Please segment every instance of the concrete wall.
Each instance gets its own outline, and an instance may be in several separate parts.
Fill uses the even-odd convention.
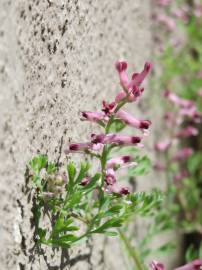
[[[118,79],[113,64],[118,59],[123,58],[129,61],[132,69],[141,69],[144,61],[151,58],[150,53],[151,41],[149,0],[101,0],[53,0],[0,0],[0,7],[0,171],[0,259],[0,270],[47,269],[125,269],[119,246],[115,240],[106,241],[101,236],[89,241],[86,246],[82,246],[63,254],[58,251],[45,248],[45,255],[33,249],[32,235],[33,231],[30,220],[32,206],[23,191],[25,166],[29,159],[39,151],[46,153],[54,160],[58,159],[62,136],[65,142],[71,139],[76,141],[84,138],[92,128],[80,123],[78,114],[81,109],[96,110],[104,97],[109,100],[118,90]],[[62,153],[61,161],[65,158]],[[145,109],[146,115],[150,113]]]

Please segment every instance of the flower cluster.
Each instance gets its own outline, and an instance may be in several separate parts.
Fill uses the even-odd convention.
[[[134,164],[132,157],[127,155],[109,158],[110,150],[116,147],[131,146],[140,147],[144,146],[140,143],[143,139],[142,135],[130,135],[119,133],[111,133],[111,126],[118,121],[122,123],[123,127],[128,126],[140,130],[143,134],[147,132],[151,124],[151,121],[146,119],[137,119],[128,112],[122,109],[124,105],[137,101],[143,93],[144,89],[142,86],[144,80],[151,70],[151,63],[146,62],[143,69],[140,73],[133,73],[130,79],[127,74],[127,63],[123,61],[118,61],[115,66],[119,76],[120,83],[122,90],[118,92],[114,100],[110,102],[103,101],[101,110],[96,112],[84,111],[81,114],[81,120],[88,121],[96,123],[102,127],[105,131],[98,134],[94,133],[90,135],[89,141],[80,143],[70,143],[65,150],[65,154],[72,153],[83,153],[88,154],[93,157],[97,157],[100,161],[101,166],[100,169],[102,176],[102,182],[101,187],[104,192],[115,193],[125,195],[129,193],[129,189],[118,185],[116,177],[116,170],[122,167],[130,164]],[[82,179],[81,185],[89,184],[90,178],[86,179]]]
[[[198,129],[194,125],[202,122],[202,116],[197,110],[196,105],[193,101],[181,98],[172,92],[167,89],[164,93],[164,97],[172,104],[173,108],[173,112],[166,112],[164,115],[164,124],[166,129],[167,127],[168,138],[155,144],[154,149],[159,153],[165,154],[167,156],[166,163],[167,164],[163,164],[159,162],[155,165],[155,169],[165,170],[169,170],[168,166],[174,162],[178,162],[180,167],[180,163],[186,160],[193,154],[193,149],[189,147],[182,147],[180,150],[179,147],[176,151],[176,144],[180,145],[182,139],[198,135]],[[177,172],[174,178],[179,180],[184,178],[189,175],[188,171],[183,169],[183,171]],[[188,123],[186,127],[183,126],[184,123]]]

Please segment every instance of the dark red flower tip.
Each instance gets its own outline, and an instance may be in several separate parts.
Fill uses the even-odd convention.
[[[116,62],[115,66],[118,72],[121,72],[127,69],[127,63],[124,61],[120,62]]]
[[[91,137],[91,142],[95,144],[100,143],[104,142],[103,141],[104,135],[102,134],[98,135],[92,134]]]
[[[165,97],[168,97],[170,95],[170,91],[169,90],[165,90],[163,93],[164,98]]]
[[[90,177],[86,177],[82,179],[80,183],[80,185],[85,186],[88,184],[89,184],[90,180]]]
[[[70,144],[69,146],[69,150],[76,151],[79,149],[79,145],[77,144]]]
[[[83,112],[81,113],[84,118],[88,118],[87,113],[85,112]]]
[[[148,129],[151,124],[151,121],[149,120],[142,120],[140,123],[140,128],[143,129]]]
[[[132,76],[132,80],[133,80],[140,74],[138,73],[133,73]]]
[[[131,160],[131,156],[124,156],[122,157],[124,162],[125,163],[126,163],[130,161]]]
[[[152,66],[152,64],[148,62],[146,62],[144,68],[146,72],[149,72],[151,70]]]
[[[130,193],[128,188],[126,187],[122,187],[119,192],[120,194],[124,195],[128,195]]]
[[[133,136],[131,139],[133,144],[140,143],[141,142],[141,138],[136,136]]]

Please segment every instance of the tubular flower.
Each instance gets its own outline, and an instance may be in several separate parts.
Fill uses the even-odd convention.
[[[82,118],[83,116],[82,120],[86,120],[94,122],[105,121],[109,120],[108,119],[108,116],[107,118],[104,112],[89,112],[85,111],[83,112],[82,113]]]
[[[114,111],[116,107],[116,103],[115,102],[109,103],[108,103],[105,101],[104,100],[102,104],[103,106],[102,111],[106,114],[104,115],[110,116]]]
[[[100,150],[102,146],[101,144],[96,144],[96,145],[92,143],[73,143],[68,145],[67,149],[65,149],[65,154],[73,153],[78,152],[78,153],[82,152],[91,151],[91,150],[96,151]]]
[[[145,78],[149,73],[151,71],[152,65],[146,61],[143,71],[139,73],[135,73],[132,75],[132,79],[130,81],[126,73],[127,65],[127,63],[125,62],[117,62],[116,64],[116,68],[119,74],[120,82],[121,85],[124,91],[122,91],[118,93],[115,99],[115,102],[118,103],[122,100],[128,96],[128,102],[132,102],[136,100],[142,94],[144,90],[144,88],[140,88],[140,86]]]
[[[176,155],[171,159],[174,161],[181,161],[186,159],[193,154],[193,149],[188,147],[186,148],[184,148],[178,151]]]
[[[180,98],[180,97],[168,90],[167,89],[164,93],[164,95],[168,100],[174,104],[179,106],[180,107],[185,109],[189,109],[193,107],[194,105],[193,101],[188,100]]]
[[[201,270],[202,268],[202,259],[197,259],[183,266],[177,268],[174,270]]]
[[[113,158],[107,161],[106,166],[108,170],[110,168],[117,169],[115,168],[125,164],[126,163],[131,162],[132,159],[131,156],[122,156],[114,158]]]
[[[155,145],[154,147],[156,151],[160,152],[164,152],[168,150],[168,149],[171,145],[171,140],[167,140],[169,139],[166,140],[162,142],[160,142],[156,144]]]
[[[128,195],[130,192],[128,187],[121,187],[115,183],[116,184],[111,185],[106,188],[106,192],[107,191],[111,193],[114,193],[122,195]]]
[[[123,110],[121,110],[117,112],[116,115],[119,119],[121,119],[124,123],[129,125],[130,126],[143,130],[148,129],[151,124],[151,121],[147,120],[138,120],[131,115],[127,112]]]
[[[200,123],[202,120],[202,116],[201,114],[197,112],[197,110],[195,106],[189,108],[185,108],[184,110],[184,108],[180,110],[179,114],[185,117],[187,117],[196,123]]]
[[[108,185],[114,185],[116,182],[115,172],[112,168],[108,168],[106,171],[105,178],[105,183]]]
[[[86,177],[82,179],[80,183],[80,185],[85,186],[88,184],[89,184],[90,180],[90,177]]]
[[[189,126],[179,131],[176,135],[178,137],[184,137],[197,136],[198,134],[198,130],[195,128],[191,126]]]
[[[95,143],[108,144],[126,145],[133,145],[137,144],[141,142],[141,138],[137,136],[120,135],[118,134],[110,134],[104,135],[106,134],[101,134],[97,135],[93,134],[92,137],[92,141],[90,142],[97,144]]]
[[[150,265],[150,268],[153,270],[166,270],[163,264],[154,260],[153,260]]]

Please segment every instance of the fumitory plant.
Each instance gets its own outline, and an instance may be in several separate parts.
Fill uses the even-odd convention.
[[[68,248],[85,240],[95,234],[103,234],[109,236],[114,236],[119,235],[126,247],[130,256],[133,260],[135,267],[140,270],[145,268],[144,263],[136,250],[128,240],[122,229],[123,225],[132,219],[137,215],[145,216],[149,214],[154,214],[161,204],[162,200],[162,196],[160,192],[154,189],[150,194],[143,192],[132,192],[129,186],[121,184],[119,178],[119,170],[124,169],[131,174],[135,176],[138,171],[145,171],[146,157],[141,158],[138,153],[137,149],[143,147],[142,142],[147,131],[151,125],[151,121],[146,119],[137,119],[124,109],[125,105],[132,104],[139,100],[144,91],[142,84],[145,78],[149,73],[151,69],[151,63],[145,63],[143,70],[139,73],[133,73],[131,79],[127,76],[127,62],[117,62],[116,67],[119,77],[122,90],[118,93],[112,102],[103,101],[101,110],[96,112],[84,111],[81,114],[82,120],[93,122],[99,126],[102,132],[98,133],[94,133],[89,136],[89,141],[85,142],[71,143],[66,146],[65,153],[68,156],[73,153],[84,154],[82,162],[78,165],[71,161],[64,168],[53,162],[49,162],[47,155],[40,155],[33,158],[29,163],[28,167],[30,176],[35,189],[33,213],[33,217],[35,224],[35,240],[38,245],[44,244],[53,247],[57,247]],[[132,128],[132,136],[125,131],[128,127]],[[117,156],[124,149],[125,154]],[[85,160],[87,155],[88,161]],[[126,177],[125,182],[128,182]]]

